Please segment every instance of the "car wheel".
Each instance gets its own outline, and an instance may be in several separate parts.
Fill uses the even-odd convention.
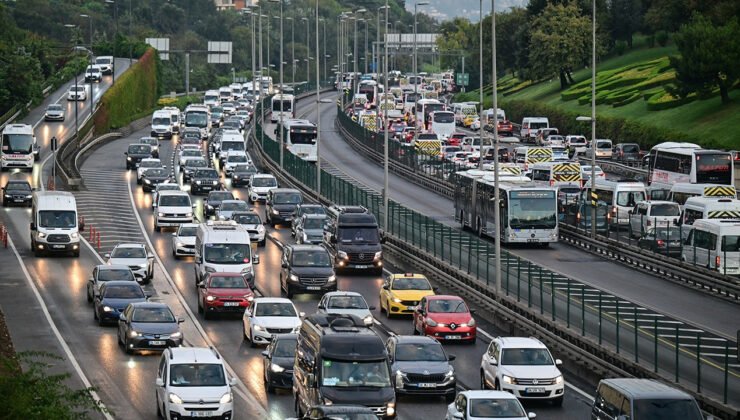
[[[480,376],[480,389],[483,390],[487,390],[488,388],[485,378],[485,375],[483,371],[481,369]]]
[[[87,292],[87,299],[88,303],[92,303],[93,299],[91,292],[91,291],[88,287]]]
[[[128,339],[127,337],[125,340],[124,338],[124,350],[126,354],[133,354],[133,348],[132,350],[129,346]]]
[[[386,315],[388,319],[392,318],[392,317],[389,300],[386,300]],[[415,331],[416,333],[416,330]]]
[[[455,394],[454,393],[452,394],[446,394],[445,397],[445,401],[448,405],[449,404],[453,402],[455,398]]]
[[[275,388],[274,386],[270,384],[269,380],[265,379],[265,384],[266,392],[269,394],[274,394],[275,392]]]
[[[162,419],[164,418],[163,413],[162,406],[160,405],[159,398],[157,393],[155,393],[155,397],[157,409],[157,417],[158,419]]]
[[[557,407],[561,407],[563,403],[563,396],[559,396],[561,397],[556,397],[556,398],[552,400],[553,406]]]
[[[264,239],[260,241],[259,240],[258,245],[260,247],[265,247],[266,243],[266,239]]]
[[[161,228],[156,222],[155,220],[154,229],[157,232],[161,232]]]
[[[197,309],[198,313],[203,313],[203,307],[200,299],[198,300]]]
[[[288,284],[286,284],[286,296],[289,300],[290,299],[294,296],[294,293],[290,285]]]
[[[249,340],[250,342],[250,347],[255,348],[257,347],[257,344],[255,343],[253,335],[251,329],[250,330]]]
[[[380,301],[379,308],[380,313],[385,313],[386,311],[386,310],[383,305],[382,301]]]
[[[470,340],[468,344],[472,345],[473,346],[475,345],[477,340],[477,336],[475,337],[471,340]]]
[[[208,309],[204,303],[202,310],[204,320],[207,320],[211,318],[210,314],[208,310]]]

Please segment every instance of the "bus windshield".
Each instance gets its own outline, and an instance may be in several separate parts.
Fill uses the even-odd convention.
[[[513,191],[510,193],[509,208],[509,224],[512,229],[555,229],[557,221],[557,210],[554,191]]]
[[[707,183],[727,185],[731,185],[733,182],[732,178],[731,157],[729,153],[719,153],[715,154],[696,154],[696,183]]]
[[[311,133],[303,133],[291,132],[290,137],[290,143],[295,144],[303,144],[312,145],[316,144],[317,135],[315,132]]]
[[[199,127],[207,127],[208,122],[207,119],[207,114],[202,112],[187,112],[185,119],[186,126]]]
[[[273,100],[272,105],[272,110],[275,111],[279,111],[288,112],[292,111],[292,101],[288,100]],[[282,104],[282,110],[281,107],[281,102]]]
[[[2,139],[2,153],[7,154],[28,154],[32,153],[33,144],[34,140],[32,135],[28,134],[3,134]]]

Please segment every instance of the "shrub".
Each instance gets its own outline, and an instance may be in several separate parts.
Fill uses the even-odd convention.
[[[669,40],[669,35],[666,31],[660,30],[662,31],[657,31],[655,35],[656,42],[657,42],[659,46],[663,47],[666,46]]]
[[[620,40],[615,43],[614,48],[614,52],[619,56],[623,55],[627,48],[627,43],[623,41]]]

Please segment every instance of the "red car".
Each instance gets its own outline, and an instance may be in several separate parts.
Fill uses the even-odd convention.
[[[463,139],[466,135],[463,133],[454,133],[449,136],[449,137],[447,141],[447,145],[450,146],[460,146]]]
[[[477,334],[476,322],[472,316],[472,312],[461,297],[449,295],[425,296],[420,302],[413,316],[414,334],[429,336],[441,341],[463,341],[471,344],[475,343]]]
[[[204,318],[208,318],[211,313],[234,313],[243,314],[246,309],[250,307],[254,298],[254,294],[243,275],[239,273],[209,273],[202,282],[198,284],[198,311],[204,314]]]
[[[498,120],[497,130],[499,134],[507,134],[508,136],[512,136],[513,134],[513,124],[508,120]]]

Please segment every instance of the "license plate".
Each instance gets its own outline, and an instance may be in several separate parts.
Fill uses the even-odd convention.
[[[355,268],[360,269],[366,269],[370,267],[367,265],[356,265]]]
[[[407,306],[406,309],[410,311],[415,311],[417,307],[415,306]]]
[[[149,344],[153,346],[162,346],[166,344],[166,342],[161,340],[153,340],[149,341]]]
[[[436,384],[434,383],[419,383],[418,386],[420,388],[435,388],[436,386]]]
[[[16,200],[12,200],[17,203],[21,203],[25,201],[22,199],[14,199]]]
[[[232,307],[237,306],[239,306],[239,302],[224,302],[224,306]]]
[[[65,245],[52,245],[52,248],[55,249],[64,249],[65,247]]]
[[[461,336],[457,335],[447,335],[443,338],[445,338],[445,340],[457,340],[461,339]]]
[[[526,391],[528,393],[543,393],[545,392],[545,388],[527,388]]]
[[[213,411],[191,411],[191,416],[194,417],[209,417],[213,416],[215,412]]]
[[[529,238],[531,239],[527,239],[527,242],[533,243],[541,241],[539,239],[535,238]]]
[[[306,289],[309,290],[319,290],[322,288],[318,286],[307,286]]]

